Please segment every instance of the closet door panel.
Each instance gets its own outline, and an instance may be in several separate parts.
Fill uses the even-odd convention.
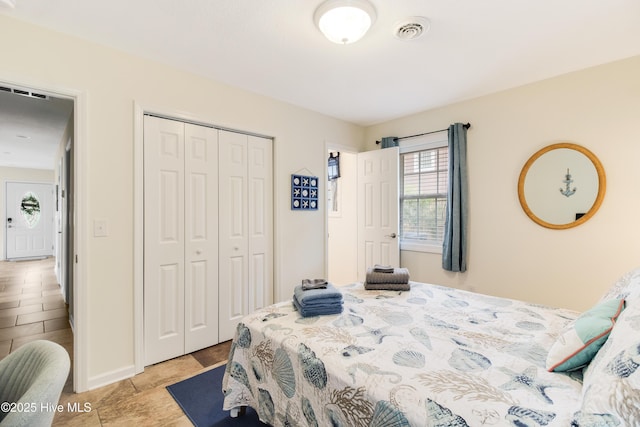
[[[270,295],[268,288],[267,276],[270,269],[269,269],[267,265],[265,253],[252,254],[249,264],[249,278],[251,285],[248,290],[249,304],[249,312],[269,305]]]
[[[247,312],[247,304],[246,300],[247,296],[245,283],[246,285],[246,257],[243,255],[229,257],[228,260],[229,281],[225,282],[225,286],[228,286],[228,296],[227,300],[229,308],[229,318],[232,319],[237,320]]]
[[[177,264],[161,265],[159,268],[159,279],[157,296],[161,315],[157,317],[158,325],[158,338],[161,340],[168,340],[174,337],[180,337],[182,334],[182,321],[181,323],[182,310],[174,303],[181,298],[181,288],[182,284],[180,279],[181,273],[181,266]]]
[[[226,210],[229,216],[228,220],[227,238],[233,239],[234,244],[243,245],[246,238],[246,211],[245,207],[247,200],[245,186],[246,176],[229,176],[227,180],[228,197],[225,201],[226,205]]]
[[[145,365],[152,364],[184,354],[184,209],[184,127],[182,123],[145,116],[144,121],[144,199],[145,211],[155,213],[145,215],[144,230],[145,259],[144,312]]]
[[[272,235],[273,223],[273,213],[272,139],[248,136],[248,179],[249,205],[248,210],[249,220],[248,224],[249,284],[249,312],[273,303],[273,239]]]
[[[207,287],[207,278],[208,274],[206,261],[193,261],[188,264],[187,276],[188,276],[187,286],[185,290],[185,306],[189,308],[186,311],[186,316],[187,336],[198,331],[208,327],[210,320],[207,309],[207,299],[209,293]],[[196,349],[190,349],[185,346],[185,352],[191,352]],[[217,329],[214,334],[217,338]],[[189,340],[185,338],[185,343]],[[213,342],[210,346],[217,342]]]
[[[247,146],[247,135],[220,130],[219,135],[219,262],[219,286],[219,340],[224,341],[233,338],[237,324],[244,315],[248,313],[248,291],[249,283],[247,270],[248,266],[247,254],[248,250],[248,206],[249,198],[247,190],[248,171]]]
[[[185,219],[184,227],[186,236],[185,243],[185,353],[192,352],[218,343],[218,229],[217,225],[218,205],[218,131],[211,128],[189,124],[185,124],[185,201],[184,205]]]

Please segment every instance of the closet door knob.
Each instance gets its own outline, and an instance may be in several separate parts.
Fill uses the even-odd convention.
[[[199,249],[194,252],[198,255],[202,254],[202,251]]]

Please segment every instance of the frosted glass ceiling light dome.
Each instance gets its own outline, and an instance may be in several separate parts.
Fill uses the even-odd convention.
[[[320,30],[330,41],[340,44],[347,44],[355,42],[364,36],[370,27],[375,21],[376,17],[376,13],[372,4],[366,0],[327,0],[316,9],[314,17],[315,22]]]
[[[5,8],[14,9],[16,4],[15,5],[15,0],[0,0],[0,7]]]

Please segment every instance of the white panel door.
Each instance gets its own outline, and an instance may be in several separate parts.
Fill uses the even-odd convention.
[[[217,129],[146,116],[144,120],[145,214],[145,258],[144,279],[145,365],[151,364],[204,348],[218,343],[218,189],[217,174],[218,162]]]
[[[184,273],[185,263],[184,212],[185,200],[184,123],[145,116],[144,121],[144,203],[145,209],[144,232],[144,320],[145,366],[182,355],[185,349],[184,321],[185,317],[185,299]]]
[[[249,271],[248,308],[249,312],[267,306],[273,302],[273,268],[273,249],[272,226],[273,221],[272,146],[272,140],[253,136],[248,136],[248,212],[249,254],[248,263]]]
[[[53,184],[45,184],[18,182],[7,182],[5,195],[6,217],[6,259],[22,259],[44,257],[53,255],[54,212],[53,195]]]
[[[233,338],[236,327],[241,318],[253,310],[270,304],[273,298],[272,245],[272,143],[270,139],[256,137],[225,131],[219,131],[219,278],[220,288],[219,319],[220,342]]]
[[[398,188],[399,149],[394,147],[358,153],[358,281],[364,281],[367,268],[377,264],[399,267],[399,241],[398,237],[399,229]]]
[[[238,322],[248,311],[249,298],[248,293],[249,282],[248,271],[248,187],[247,182],[248,176],[247,135],[225,131],[219,131],[219,193],[220,197],[219,214],[219,280],[221,284],[219,291],[220,300],[219,309],[219,336],[221,341],[232,339]]]
[[[218,225],[217,221],[218,209],[218,133],[216,129],[200,126],[185,124],[185,300],[185,353],[189,353],[218,343]]]

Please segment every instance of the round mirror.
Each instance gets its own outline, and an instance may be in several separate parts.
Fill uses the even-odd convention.
[[[593,216],[600,206],[604,197],[606,184],[604,169],[596,156],[584,147],[570,143],[559,143],[545,147],[534,154],[526,163],[521,171],[518,183],[518,196],[523,209],[532,220],[542,226],[553,229],[564,229],[574,227],[583,223]]]

